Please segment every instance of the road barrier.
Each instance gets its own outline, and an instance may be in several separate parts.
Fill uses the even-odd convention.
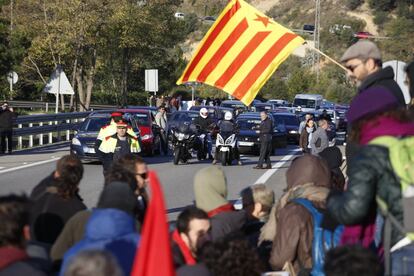
[[[58,142],[65,141],[63,140],[69,141],[73,132],[79,128],[82,121],[92,112],[76,112],[66,113],[34,115],[18,116],[15,122],[16,128],[13,129],[13,137],[17,138],[17,149],[30,148],[37,146],[41,146],[45,144],[45,136],[47,136],[47,144],[52,144]]]

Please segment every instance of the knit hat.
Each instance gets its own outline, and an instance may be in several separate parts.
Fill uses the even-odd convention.
[[[379,49],[376,44],[371,41],[367,40],[359,40],[359,41],[348,48],[343,55],[340,60],[343,63],[347,61],[355,58],[363,60],[367,60],[367,59],[371,58],[375,60],[381,60],[381,54]]]
[[[135,214],[138,202],[134,192],[127,183],[118,181],[114,181],[106,185],[100,196],[97,206],[97,208],[112,208],[121,210],[126,212],[129,214],[133,215]]]
[[[209,166],[198,171],[194,178],[194,187],[196,206],[204,211],[209,212],[223,205],[228,204],[227,197],[227,182],[223,170],[218,167],[214,166]]]
[[[372,87],[368,89],[363,91],[354,98],[351,103],[349,110],[347,114],[347,118],[348,122],[352,123],[363,118],[368,116],[382,113],[393,109],[399,106],[398,100],[392,93],[384,87],[380,87]]]

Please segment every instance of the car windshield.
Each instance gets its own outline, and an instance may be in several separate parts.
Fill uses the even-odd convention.
[[[110,123],[110,118],[108,117],[90,117],[92,118],[87,118],[83,124],[80,130],[83,131],[94,132],[98,132],[101,128],[102,127]]]
[[[251,118],[253,119],[239,119],[237,122],[238,125],[240,130],[251,130],[259,126],[261,122],[261,121],[258,117],[258,119]]]
[[[247,107],[245,105],[237,103],[222,103],[221,106],[226,107],[233,108],[233,109],[235,108],[245,110],[247,110]]]
[[[149,114],[147,113],[136,113],[133,115],[139,127],[140,126],[150,126],[150,121]]]
[[[279,117],[281,121],[284,122],[285,125],[298,125],[300,124],[299,120],[296,116],[282,115],[277,115],[278,119]]]
[[[302,99],[298,98],[294,100],[294,105],[296,106],[300,106],[304,108],[315,108],[315,100],[309,99]]]

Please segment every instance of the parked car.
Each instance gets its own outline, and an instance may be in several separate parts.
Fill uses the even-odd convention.
[[[127,109],[119,109],[123,112],[128,116],[128,114],[136,121],[140,131],[141,137],[141,147],[144,154],[148,156],[152,156],[160,153],[160,130],[159,126],[155,124],[155,118],[153,114],[153,108],[143,108],[145,109],[139,108],[140,109],[132,108]]]
[[[265,111],[271,111],[276,109],[277,108],[277,104],[271,103],[267,102],[269,103],[257,103],[252,105],[252,111],[258,112]]]
[[[223,119],[225,113],[228,112],[232,112],[233,114],[233,110],[232,108],[217,106],[211,106],[205,105],[207,106],[201,105],[199,106],[193,106],[189,109],[192,111],[196,111],[199,112],[201,108],[206,108],[208,111],[212,119],[216,120],[214,121],[217,122]]]
[[[102,126],[109,124],[111,117],[111,113],[116,110],[112,110],[110,111],[99,111],[91,113],[84,121],[79,128],[73,138],[70,145],[70,152],[75,155],[84,162],[88,162],[99,161],[98,157],[95,151],[95,143],[99,132]],[[132,127],[135,133],[139,136],[139,129],[135,121],[128,118],[127,121]]]
[[[315,26],[314,25],[306,24],[303,26],[303,30],[309,32],[310,34],[314,34],[313,33],[315,29]]]
[[[261,121],[259,112],[250,112],[239,115],[236,122],[239,128],[238,143],[240,152],[252,152],[258,154],[260,150],[260,140],[258,131]],[[282,148],[287,146],[287,136],[286,129],[285,125],[281,122],[274,122],[274,130],[272,140],[272,147],[274,151],[277,148]],[[274,120],[273,116],[271,116],[270,119]]]
[[[246,112],[248,111],[248,107],[242,102],[238,100],[226,100],[222,102],[221,102],[220,106],[223,107],[232,108],[234,111],[236,116],[237,116],[241,113]]]
[[[364,32],[360,32],[354,33],[353,37],[354,36],[356,38],[362,39],[366,39],[373,38],[374,36],[374,35],[368,32],[362,31]]]
[[[192,123],[193,120],[199,116],[199,112],[197,111],[193,111],[189,110],[191,111],[177,111],[171,114],[170,118],[168,120],[168,133],[170,133],[171,128],[173,128],[177,127],[181,124],[185,122],[190,123]]]
[[[297,115],[287,112],[272,112],[271,114],[273,117],[275,122],[279,124],[284,124],[286,129],[288,142],[295,143],[293,144],[298,144],[299,142],[300,133],[298,132],[300,123],[299,117]]]

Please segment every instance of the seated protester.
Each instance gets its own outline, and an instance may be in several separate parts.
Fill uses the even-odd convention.
[[[206,212],[196,207],[189,207],[180,213],[177,220],[176,229],[172,234],[172,248],[174,263],[176,268],[186,265],[195,265],[197,262],[197,255],[202,245],[210,239],[210,220]]]
[[[200,258],[212,275],[217,276],[226,276],[230,275],[245,276],[259,276],[266,271],[259,258],[256,252],[244,238],[236,235],[229,235],[212,242],[208,243],[202,248]]]
[[[264,264],[267,264],[270,256],[271,247],[271,242],[262,243],[258,246],[260,231],[264,224],[268,221],[270,212],[274,203],[274,192],[263,184],[256,184],[242,190],[241,193],[243,208],[246,212],[248,216],[248,221],[243,230],[249,241],[252,246],[257,249],[257,251]]]
[[[116,258],[122,270],[124,275],[130,275],[137,247],[140,237],[136,230],[134,217],[137,206],[137,202],[134,193],[125,183],[119,182],[114,182],[107,185],[104,189],[100,197],[98,205],[113,206],[112,208],[100,208],[94,209],[87,223],[85,232],[83,238],[65,253],[62,266],[59,274],[63,276],[66,272],[67,267],[72,258],[80,252],[84,250],[97,249],[105,249],[112,253]]]
[[[247,220],[247,216],[245,211],[236,211],[231,203],[227,201],[227,183],[226,178],[222,169],[214,166],[209,166],[198,171],[194,178],[194,184],[195,202],[197,207],[207,212],[210,218],[212,239],[214,240],[236,231],[241,231]]]
[[[9,195],[0,197],[0,276],[16,275],[15,276],[21,275],[40,276],[47,275],[48,267],[43,266],[43,262],[38,262],[36,259],[30,258],[26,250],[26,244],[30,237],[29,220],[30,208],[28,199],[24,196]]]
[[[30,195],[31,200],[35,201],[45,193],[48,187],[56,187],[59,182],[68,180],[76,182],[80,182],[83,176],[83,167],[81,161],[74,155],[65,155],[58,160],[56,164],[56,168],[50,175],[45,178],[37,185],[33,189]],[[77,192],[77,196],[81,201],[82,199]],[[76,170],[76,174],[72,173]],[[77,181],[74,177],[78,177]]]
[[[330,190],[330,173],[329,169],[324,161],[318,157],[308,154],[306,154],[293,160],[289,168],[286,173],[287,191],[280,199],[272,211],[268,222],[261,230],[265,240],[273,235],[273,242],[270,260],[271,267],[275,270],[282,270],[286,262],[291,262],[296,273],[303,269],[309,269],[313,267],[312,258],[313,226],[313,217],[306,207],[292,200],[305,199],[311,202],[314,207],[320,210],[325,209],[325,202]]]
[[[374,276],[383,275],[382,268],[380,261],[376,255],[372,251],[361,246],[357,245],[350,246],[348,245],[334,248],[328,251],[326,255],[324,269],[326,276],[344,276],[355,275]]]
[[[55,263],[55,265],[59,266],[59,261],[63,259],[64,254],[74,245],[80,241],[84,236],[86,225],[91,215],[93,210],[89,209],[90,210],[84,210],[79,212],[69,219],[59,236],[51,248],[51,258]],[[113,182],[121,182],[130,188],[130,190],[136,193],[137,187],[136,176],[132,173],[119,168],[116,162],[107,174],[106,179],[105,187]],[[122,210],[129,210],[124,206],[129,206],[127,202],[123,202],[120,198],[117,198],[116,193],[124,190],[118,190],[114,187],[112,195],[105,193],[106,196],[101,195],[101,200],[98,201],[97,208],[103,209],[112,208]],[[136,221],[136,229],[140,230],[140,225],[138,221]],[[112,198],[115,200],[108,200]],[[108,201],[106,198],[107,195]]]
[[[87,276],[85,275],[94,276],[123,276],[122,271],[113,255],[107,251],[101,250],[87,250],[82,252],[81,252],[74,257],[69,264],[64,276]]]
[[[399,275],[414,275],[414,242],[401,228],[408,232],[414,231],[409,225],[412,221],[412,209],[407,207],[412,198],[402,188],[403,180],[400,176],[401,170],[408,173],[412,171],[412,147],[408,143],[414,137],[414,127],[413,116],[404,107],[400,107],[398,99],[387,89],[380,87],[373,87],[356,96],[352,102],[347,115],[348,122],[352,123],[352,129],[350,135],[350,140],[363,146],[348,165],[348,186],[346,192],[330,195],[327,204],[330,215],[341,223],[348,225],[362,224],[371,219],[375,220],[377,211],[387,208],[386,226],[389,218],[394,217],[390,231],[384,231],[383,237],[385,250],[390,250],[392,262],[392,271],[386,271],[386,274]],[[395,167],[393,160],[401,162],[400,167]],[[391,147],[379,139],[385,139],[393,145]],[[390,268],[388,261],[386,259],[386,268]],[[396,145],[397,152],[391,150]],[[408,183],[405,187],[412,187]],[[401,161],[400,157],[407,161]]]
[[[343,162],[342,154],[339,148],[335,146],[333,147],[329,147],[324,150],[320,153],[319,152],[319,156],[327,162],[328,166],[331,171],[332,189],[335,189],[339,191],[344,191],[345,185],[345,178],[340,168]]]
[[[83,174],[83,165],[77,158],[72,156],[73,164],[68,162],[64,164],[61,176],[56,179],[53,185],[46,188],[44,192],[40,194],[34,201],[31,211],[31,237],[33,241],[35,241],[51,245],[53,244],[59,235],[67,221],[78,212],[86,209],[87,208],[83,202],[78,198],[79,188],[79,183]]]

